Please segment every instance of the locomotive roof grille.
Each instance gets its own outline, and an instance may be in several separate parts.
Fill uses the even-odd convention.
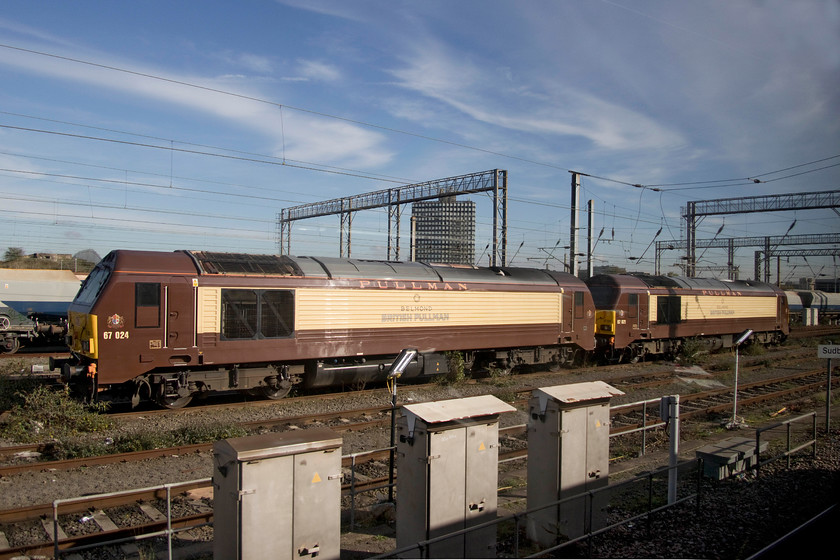
[[[191,251],[190,253],[199,264],[203,272],[207,274],[243,274],[266,275],[300,276],[304,274],[292,259],[281,255],[258,255],[238,253],[226,253]]]
[[[676,276],[660,276],[634,272],[625,274],[603,274],[594,276],[586,281],[587,286],[592,290],[604,288],[611,289],[621,288],[626,289],[647,289],[654,288],[716,291],[721,292],[758,293],[765,294],[769,292],[777,293],[781,291],[773,285],[751,280],[734,280],[707,278],[692,278]]]
[[[707,278],[699,278],[658,276],[641,273],[633,273],[629,275],[641,280],[646,284],[651,287],[679,288],[701,290],[736,291],[764,291],[768,290],[768,285],[763,283],[747,280],[734,280]]]

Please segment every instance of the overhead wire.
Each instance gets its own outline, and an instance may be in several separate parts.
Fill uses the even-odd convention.
[[[230,91],[148,73],[61,55],[0,43],[1,48],[37,55],[127,74],[192,88],[260,103],[276,107],[340,121],[365,127],[403,135],[429,141],[466,149],[517,161],[550,168],[571,172],[570,168],[558,165],[503,153],[497,151],[479,147],[396,128],[363,121],[329,113],[281,103],[250,95]],[[627,185],[636,186],[640,185],[599,175],[589,175],[600,180]]]
[[[648,186],[655,187],[668,187],[687,186],[693,188],[717,188],[733,186],[742,186],[756,184],[767,183],[802,175],[838,166],[840,166],[840,163],[825,166],[795,174],[763,180],[758,177],[764,177],[803,167],[820,163],[834,159],[840,158],[840,154],[835,155],[792,166],[747,177],[687,182],[654,184]],[[687,189],[663,188],[663,191],[685,190]]]
[[[227,193],[210,190],[177,186],[170,183],[170,186],[152,183],[136,181],[130,181],[123,179],[106,179],[66,174],[56,174],[4,168],[0,170],[13,173],[28,174],[34,176],[47,176],[73,179],[78,180],[102,182],[123,185],[129,185],[161,189],[212,194],[222,196],[233,196],[275,202],[284,201],[275,197],[267,197],[237,193]],[[27,157],[80,165],[122,171],[127,170],[106,166],[94,166],[77,162],[70,162],[66,160],[56,160],[49,158],[42,158],[20,154],[13,154],[18,157]],[[551,206],[568,209],[570,205],[557,204],[512,197],[509,199],[527,204],[533,204],[543,206]],[[287,202],[295,203],[300,201],[288,200]],[[171,149],[168,147],[158,146],[162,149]],[[148,173],[133,170],[134,173]],[[151,174],[163,177],[163,174]],[[198,179],[188,179],[198,181]],[[103,139],[107,141],[112,139]]]
[[[365,178],[400,183],[410,183],[415,181],[404,178],[383,174],[364,172],[342,167],[285,158],[285,143],[283,147],[283,157],[279,157],[226,147],[217,146],[176,139],[144,134],[106,127],[101,127],[80,123],[5,111],[0,111],[0,114],[82,128],[159,141],[169,143],[171,147],[158,146],[162,149],[170,149],[173,144],[177,144],[238,154],[274,160],[279,164],[285,161],[290,161],[301,165],[314,166],[328,170],[333,170],[359,174]]]
[[[243,155],[234,155],[181,148],[163,146],[145,143],[64,132],[15,126],[6,124],[0,124],[0,128],[61,136],[80,139],[91,140],[161,150],[172,150],[178,152],[195,155],[208,156],[254,163],[282,166],[347,176],[351,176],[400,184],[405,181],[378,178],[370,174],[363,174],[344,170],[315,167],[317,164],[288,163],[292,160],[274,161],[270,159],[262,159],[255,157],[247,157]]]

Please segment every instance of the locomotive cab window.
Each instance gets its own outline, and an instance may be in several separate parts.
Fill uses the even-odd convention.
[[[155,328],[160,326],[160,307],[161,303],[160,292],[160,283],[135,283],[135,326],[139,328]]]
[[[227,340],[236,339],[256,339],[290,337],[294,329],[294,296],[291,290],[262,290],[222,289],[222,338]]]
[[[584,316],[584,294],[582,291],[574,292],[575,319],[582,319]]]
[[[76,303],[85,304],[89,304],[93,303],[107,282],[111,274],[111,270],[100,264],[92,271],[82,283],[75,299]]]
[[[628,295],[628,318],[634,318],[638,317],[638,306],[639,302],[638,298],[638,294],[632,293]]]

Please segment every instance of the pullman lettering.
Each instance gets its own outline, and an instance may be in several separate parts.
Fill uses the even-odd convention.
[[[362,288],[397,289],[402,290],[463,291],[468,291],[468,286],[464,283],[430,282],[423,282],[413,281],[409,282],[386,280],[359,280],[359,287]]]

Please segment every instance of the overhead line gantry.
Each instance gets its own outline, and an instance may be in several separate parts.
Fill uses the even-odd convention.
[[[291,226],[294,221],[332,215],[340,215],[340,257],[351,257],[351,230],[353,214],[357,211],[388,207],[388,231],[387,260],[400,260],[400,205],[443,197],[484,192],[493,192],[493,211],[492,266],[506,266],[507,226],[507,171],[495,169],[486,171],[397,187],[282,209],[278,216],[279,243],[279,254],[290,254],[291,236]]]
[[[735,279],[734,253],[736,248],[751,247],[762,247],[764,251],[757,251],[768,258],[777,254],[772,250],[780,246],[803,245],[827,245],[831,244],[840,246],[840,234],[814,234],[786,235],[777,236],[765,236],[703,239],[695,241],[696,248],[702,249],[715,248],[720,249],[725,248],[728,252],[727,266],[716,269],[722,272],[728,272],[729,279]],[[661,266],[662,254],[668,250],[684,250],[687,245],[685,240],[666,240],[656,242],[655,263],[655,270],[657,275],[661,274]],[[765,281],[769,281],[769,271],[765,275]],[[755,280],[761,280],[760,276],[756,275]],[[769,268],[765,262],[765,272]]]
[[[682,210],[682,216],[686,221],[686,264],[685,271],[687,276],[694,276],[696,272],[696,229],[698,224],[705,216],[791,210],[832,208],[836,210],[840,205],[840,190],[800,193],[788,193],[773,195],[742,197],[701,201],[690,201]]]

